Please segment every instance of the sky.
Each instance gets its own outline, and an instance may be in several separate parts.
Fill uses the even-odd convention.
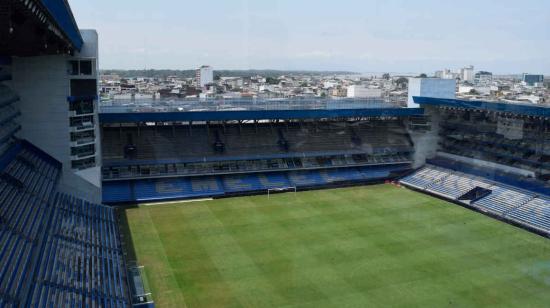
[[[147,1],[113,0],[68,0],[80,28],[95,29],[99,32],[100,65],[101,69],[190,69],[206,64],[218,69],[343,70],[369,72],[432,73],[436,70],[447,68],[455,70],[471,64],[478,70],[487,70],[497,74],[520,73],[525,72],[550,74],[550,1],[546,0],[343,0],[334,1],[322,0],[151,0]]]

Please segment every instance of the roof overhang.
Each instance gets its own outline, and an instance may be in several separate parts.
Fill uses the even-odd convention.
[[[0,56],[31,56],[55,54],[70,54],[81,49],[83,44],[83,40],[67,0],[0,0]]]
[[[421,105],[443,106],[447,107],[477,110],[481,110],[486,111],[512,115],[518,115],[535,117],[548,118],[550,117],[550,108],[548,107],[532,105],[496,102],[480,101],[475,101],[455,99],[447,99],[428,97],[419,97],[415,96],[413,99],[415,103]]]
[[[100,123],[128,123],[151,122],[171,122],[204,121],[223,121],[246,120],[265,120],[308,119],[343,118],[366,117],[399,117],[423,115],[425,111],[421,108],[367,108],[363,109],[345,109],[329,110],[325,109],[311,110],[266,110],[244,111],[208,111],[186,112],[151,112],[117,113],[99,113],[99,119]]]

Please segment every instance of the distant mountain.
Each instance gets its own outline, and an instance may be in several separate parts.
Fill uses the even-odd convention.
[[[325,75],[357,75],[357,72],[341,71],[313,71],[295,70],[297,71],[289,70],[255,70],[215,70],[213,75],[223,77],[249,77],[259,75],[266,77],[278,77],[284,75],[289,75],[293,76],[302,75],[312,76]],[[139,77],[160,78],[164,78],[168,76],[176,76],[182,78],[191,78],[195,76],[195,70],[170,70],[164,69],[156,70],[152,69],[146,70],[124,70],[109,69],[105,70],[100,70],[100,74],[116,74],[124,78]]]

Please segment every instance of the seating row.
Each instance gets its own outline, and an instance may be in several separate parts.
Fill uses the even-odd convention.
[[[225,194],[229,194],[259,191],[265,191],[272,188],[291,187],[297,187],[302,188],[327,185],[335,183],[345,183],[350,182],[384,180],[408,170],[411,165],[405,164],[377,166],[294,171],[284,172],[254,173],[195,177],[163,178],[125,181],[111,181],[103,183],[103,202],[108,203],[131,202],[137,202],[157,200],[220,196]]]

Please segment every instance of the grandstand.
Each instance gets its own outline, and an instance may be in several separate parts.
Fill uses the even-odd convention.
[[[80,303],[93,307],[105,306],[122,307],[130,305],[126,279],[126,270],[119,235],[117,218],[113,208],[87,202],[74,196],[67,195],[58,191],[61,163],[24,140],[14,140],[2,157],[0,188],[0,240],[1,244],[0,258],[2,266],[0,276],[0,303],[3,307],[30,306],[44,307],[49,306],[73,306]]]
[[[93,150],[96,146],[94,118],[97,118],[96,104],[97,94],[97,72],[67,72],[68,65],[84,61],[97,64],[97,37],[94,31],[80,31],[76,26],[70,9],[66,1],[32,1],[0,1],[0,272],[0,307],[129,307],[136,303],[132,298],[116,209],[96,203],[100,194],[100,183],[92,181],[94,172],[99,175],[97,154]]]
[[[176,116],[189,116],[189,112],[155,112],[154,118],[165,117],[163,122],[149,122],[150,114],[134,112],[134,122],[115,123],[115,114],[109,108],[99,116],[102,124],[103,152],[103,203],[120,203],[201,197],[214,197],[244,193],[266,193],[269,188],[293,186],[302,189],[380,181],[395,178],[410,169],[415,146],[404,124],[409,115],[402,114],[403,109],[388,106],[388,111],[370,107],[350,109],[357,113],[368,112],[368,117],[340,117],[339,113],[349,109],[329,109],[328,117],[314,113],[328,111],[323,109],[295,109],[286,119],[279,113],[286,110],[269,109],[273,114],[267,114],[262,110],[246,110],[247,120],[237,120],[244,115],[240,112],[226,113],[222,111],[207,115],[204,121],[166,121]],[[127,113],[122,113],[119,121],[127,121]],[[410,109],[409,114],[416,114],[421,110]],[[291,100],[286,104],[300,106]],[[206,184],[192,185],[197,182]],[[216,120],[223,116],[225,120]],[[303,114],[304,110],[312,112]]]
[[[432,133],[437,142],[436,156],[427,160],[427,164],[399,181],[403,184],[412,188],[445,198],[500,219],[525,228],[545,236],[550,236],[550,176],[550,135],[549,108],[486,102],[476,102],[418,97],[415,101],[419,102],[439,125]]]

